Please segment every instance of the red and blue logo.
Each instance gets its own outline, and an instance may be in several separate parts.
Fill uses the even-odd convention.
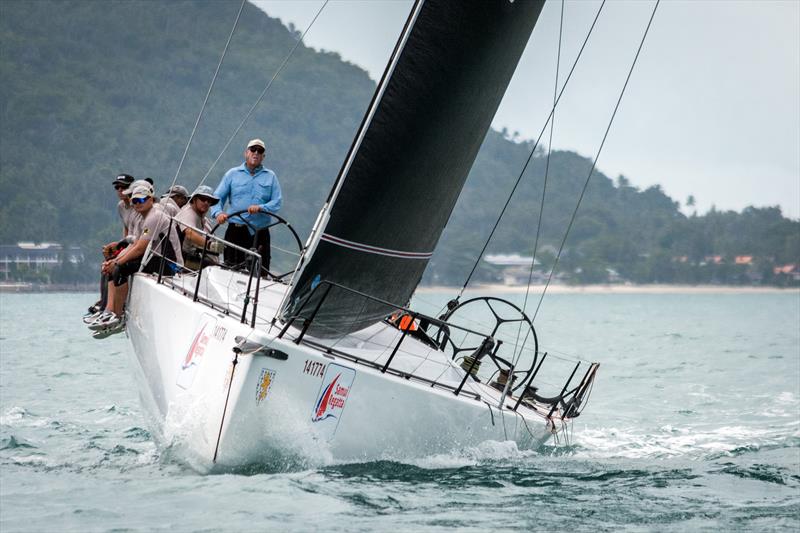
[[[335,431],[349,395],[355,375],[354,369],[330,363],[325,370],[321,385],[312,415],[312,422],[317,423],[321,426],[320,430],[330,438]]]
[[[325,387],[323,393],[319,398],[315,407],[315,413],[311,420],[315,422],[323,419],[337,416],[333,412],[329,412],[329,407],[331,404],[332,395],[334,391],[337,382],[341,376],[340,372],[329,385]]]
[[[194,364],[198,364],[199,359],[201,359],[203,355],[209,339],[208,335],[204,335],[205,329],[207,324],[204,324],[194,339],[189,349],[182,364],[182,369],[185,370]]]
[[[192,385],[196,374],[201,365],[206,353],[211,347],[212,342],[218,342],[207,333],[212,329],[216,322],[214,318],[208,315],[203,315],[196,333],[185,355],[180,361],[180,365],[177,374],[176,384],[183,389],[189,389]]]

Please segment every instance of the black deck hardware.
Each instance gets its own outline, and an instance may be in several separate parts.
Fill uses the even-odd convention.
[[[486,337],[471,356],[472,360],[472,365],[465,375],[458,387],[453,393],[458,396],[467,380],[471,375],[472,367],[486,355],[490,353],[495,344],[494,339],[490,337]]]

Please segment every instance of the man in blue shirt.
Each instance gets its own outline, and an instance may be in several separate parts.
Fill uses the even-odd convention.
[[[262,165],[265,154],[265,143],[259,139],[252,139],[247,145],[244,155],[244,163],[227,171],[215,191],[215,196],[219,198],[220,202],[211,208],[211,214],[220,224],[229,222],[224,239],[249,250],[255,247],[261,256],[263,272],[268,271],[270,262],[270,235],[267,227],[271,222],[271,217],[266,212],[276,213],[281,208],[282,202],[281,189],[275,173]],[[224,253],[224,262],[231,267],[240,266],[245,260],[245,254],[226,246]],[[229,212],[248,211],[229,220],[229,215],[222,210],[227,200],[230,205]],[[245,220],[250,224],[243,224],[241,219]]]

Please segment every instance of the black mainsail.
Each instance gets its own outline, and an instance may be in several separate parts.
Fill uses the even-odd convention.
[[[293,283],[283,316],[308,315],[321,291],[311,292],[322,281],[333,282],[401,306],[409,301],[420,280],[454,206],[544,4],[544,0],[419,0],[415,5],[318,222],[305,259]],[[389,312],[385,306],[337,288],[328,295],[312,326],[318,335],[346,334],[377,322]]]

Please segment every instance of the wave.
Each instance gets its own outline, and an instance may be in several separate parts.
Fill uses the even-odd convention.
[[[733,475],[740,478],[749,479],[782,485],[794,484],[795,486],[800,485],[800,476],[786,468],[780,466],[760,464],[744,466],[731,463],[727,463],[720,469],[711,471],[711,473]]]
[[[0,451],[8,450],[21,449],[33,449],[37,448],[23,439],[17,439],[14,435],[10,435],[4,438],[0,438]]]
[[[782,427],[760,428],[741,426],[726,426],[710,429],[700,429],[689,427],[675,427],[667,425],[650,432],[643,432],[641,428],[599,428],[582,430],[578,436],[573,453],[576,457],[602,459],[622,458],[627,459],[655,459],[684,458],[692,460],[714,460],[724,457],[765,450],[800,447],[800,435],[797,428],[798,424],[794,423]]]

